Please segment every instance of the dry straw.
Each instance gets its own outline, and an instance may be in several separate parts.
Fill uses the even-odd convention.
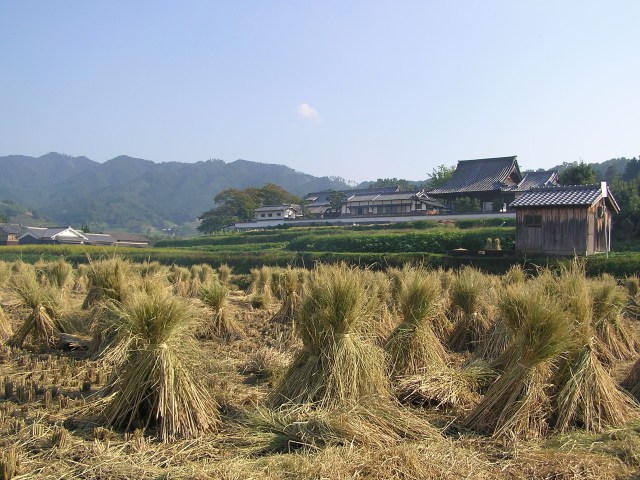
[[[385,363],[384,352],[370,341],[367,334],[367,328],[376,306],[376,300],[371,287],[366,281],[363,273],[343,264],[332,266],[319,265],[309,278],[308,292],[302,304],[297,319],[303,347],[296,356],[281,382],[270,396],[271,404],[278,405],[289,402],[300,404],[316,403],[322,406],[336,406],[368,396],[387,394],[387,382],[384,371]]]
[[[128,278],[131,274],[132,268],[130,263],[118,257],[109,258],[96,261],[90,261],[87,273],[88,289],[87,294],[83,303],[83,308],[87,309],[99,302],[105,300],[114,300],[120,302],[124,300],[130,288]]]
[[[228,298],[229,292],[228,288],[216,280],[212,280],[200,287],[199,297],[211,312],[201,326],[199,330],[203,332],[207,337],[223,339],[229,341],[242,337],[243,333],[241,326],[236,319],[234,310],[228,303]]]
[[[0,342],[4,342],[8,340],[12,336],[13,332],[9,319],[4,311],[0,305]]]
[[[406,269],[400,283],[397,301],[397,309],[402,322],[393,332],[386,346],[390,362],[390,370],[393,375],[407,375],[414,374],[428,367],[444,368],[447,357],[445,350],[434,333],[432,327],[433,320],[440,312],[441,285],[438,276],[422,269]]]
[[[454,326],[448,341],[450,347],[455,351],[474,350],[479,342],[489,330],[490,326],[487,313],[487,292],[490,288],[487,276],[472,267],[464,266],[457,274],[451,285],[449,293],[453,315]]]
[[[59,292],[56,288],[39,284],[33,269],[24,269],[12,276],[11,283],[11,289],[16,294],[23,306],[31,310],[29,314],[22,324],[10,339],[10,343],[14,346],[21,347],[28,336],[32,336],[34,343],[48,345],[55,344],[57,336],[60,331],[59,325],[55,321],[60,308]]]
[[[475,430],[495,436],[504,436],[512,438],[529,438],[543,435],[548,429],[548,419],[552,408],[550,399],[546,391],[547,384],[560,355],[568,349],[571,341],[571,329],[565,317],[557,314],[561,307],[549,297],[530,296],[528,302],[522,305],[518,318],[513,319],[514,326],[518,325],[517,331],[514,330],[514,352],[510,362],[506,364],[505,372],[493,383],[479,404],[468,416],[465,423]]]
[[[219,421],[217,405],[205,386],[206,372],[202,370],[203,360],[202,354],[191,332],[196,319],[189,305],[178,297],[174,297],[161,290],[150,292],[137,292],[126,303],[111,303],[112,317],[128,328],[120,330],[128,336],[126,354],[123,361],[114,368],[115,375],[105,388],[104,393],[113,395],[104,411],[107,423],[115,427],[128,429],[155,427],[161,440],[168,441],[178,437],[188,437],[215,429]]]

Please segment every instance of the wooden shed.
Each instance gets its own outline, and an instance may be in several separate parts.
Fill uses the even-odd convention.
[[[608,252],[611,246],[612,215],[621,210],[605,182],[597,185],[561,186],[530,189],[509,205],[516,210],[516,235],[515,248],[517,253],[527,253],[557,255],[589,255]]]

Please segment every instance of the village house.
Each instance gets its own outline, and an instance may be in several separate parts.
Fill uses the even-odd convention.
[[[517,253],[526,254],[575,255],[588,255],[609,252],[611,247],[611,237],[612,215],[618,213],[620,209],[605,181],[598,185],[558,186],[535,188],[523,193],[509,206],[516,210],[516,232],[515,249]]]
[[[16,245],[19,243],[18,236],[21,230],[20,225],[10,224],[0,224],[0,245]]]
[[[260,221],[278,219],[294,219],[302,216],[302,210],[299,205],[291,204],[284,204],[280,205],[275,205],[258,207],[254,210],[255,220]]]
[[[423,190],[418,191],[371,192],[357,192],[348,197],[343,204],[341,212],[342,216],[363,216],[367,217],[376,216],[424,215],[429,215],[442,213],[448,210],[442,203],[427,195]]]
[[[400,192],[398,185],[393,187],[385,187],[362,189],[340,190],[341,191],[327,190],[319,192],[313,192],[306,195],[304,199],[305,205],[304,213],[305,217],[314,218],[323,218],[332,208],[332,199],[336,196],[341,199],[341,204],[354,195],[371,195],[390,194]]]
[[[83,244],[88,241],[87,237],[79,230],[74,229],[70,227],[53,227],[49,228],[41,227],[25,227],[19,235],[19,244]]]

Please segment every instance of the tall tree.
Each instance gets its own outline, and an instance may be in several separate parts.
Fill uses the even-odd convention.
[[[595,172],[591,166],[581,161],[580,163],[574,162],[570,164],[565,163],[566,167],[559,175],[559,182],[563,185],[582,185],[595,183],[596,179]]]
[[[448,167],[442,164],[435,168],[434,168],[429,176],[428,183],[430,188],[436,188],[441,186],[447,183],[452,177],[456,169],[454,166]]]
[[[202,224],[196,228],[203,233],[213,233],[235,223],[254,220],[254,210],[260,206],[273,205],[280,205],[284,203],[299,203],[300,199],[277,185],[269,183],[260,188],[250,187],[244,190],[228,189],[222,191],[214,197],[214,201],[217,206],[205,212],[198,217]]]

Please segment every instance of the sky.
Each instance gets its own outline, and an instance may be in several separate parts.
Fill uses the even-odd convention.
[[[215,158],[230,162],[237,159],[283,164],[302,172],[357,181],[391,177],[424,180],[438,165],[454,166],[458,160],[517,155],[521,169],[549,168],[567,161],[601,162],[611,158],[640,156],[640,1],[545,0],[333,1],[94,0],[0,0],[0,156],[14,154],[38,156],[54,151],[102,162],[122,154],[155,161],[195,162]]]

